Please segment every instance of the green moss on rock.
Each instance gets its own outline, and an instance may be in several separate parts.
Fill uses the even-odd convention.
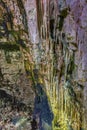
[[[19,51],[20,49],[19,45],[17,44],[4,43],[0,43],[0,49],[2,49],[6,51]]]

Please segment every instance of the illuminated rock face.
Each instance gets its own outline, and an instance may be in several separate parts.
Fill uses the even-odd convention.
[[[86,128],[86,118],[85,114],[87,110],[83,108],[84,101],[86,101],[86,88],[87,90],[86,81],[86,49],[87,51],[86,44],[86,12],[85,14],[86,8],[86,1],[63,1],[54,1],[50,0],[52,1],[44,1],[41,3],[39,3],[39,8],[43,10],[42,12],[43,18],[42,16],[42,21],[39,25],[41,29],[39,30],[41,35],[42,47],[44,52],[44,56],[42,58],[41,56],[42,63],[39,65],[42,76],[44,72],[45,73],[45,77],[43,78],[45,85],[46,92],[50,101],[50,105],[52,110],[54,114],[53,125],[53,130],[58,129],[56,128],[65,129],[74,129],[78,130]],[[38,20],[41,12],[40,11],[39,13],[37,8]],[[44,59],[45,56],[45,61]],[[42,72],[43,69],[43,73]]]
[[[25,2],[25,6],[27,17],[28,26],[30,38],[32,43],[39,43],[39,37],[37,23],[37,16],[36,5],[36,1],[34,0],[30,1],[28,0]],[[33,35],[32,36],[32,34],[33,34]]]
[[[50,129],[55,130],[59,129],[62,130],[86,130],[87,126],[87,85],[87,42],[87,1],[85,0],[44,0],[22,0],[16,1],[11,0],[10,2],[6,1],[10,11],[7,15],[11,16],[12,20],[7,22],[5,17],[1,14],[0,14],[3,18],[5,22],[2,29],[0,25],[1,36],[4,30],[5,34],[5,38],[0,38],[1,42],[5,42],[9,41],[11,45],[15,41],[18,46],[19,44],[19,49],[23,56],[23,61],[19,60],[19,63],[22,62],[21,66],[23,71],[26,70],[27,77],[31,80],[32,87],[36,95],[34,104],[34,92],[32,97],[34,106],[33,117],[37,122],[40,130],[46,130]],[[5,53],[8,57],[8,62],[11,62],[10,55],[14,57],[15,53],[11,54]],[[0,8],[5,11],[6,14],[6,8],[5,10],[2,4]],[[3,52],[1,50],[1,55],[4,60]],[[10,14],[9,13],[15,14],[13,18]],[[43,90],[38,91],[39,87]],[[47,108],[43,109],[44,104]],[[0,21],[0,24],[3,25],[2,21]],[[1,59],[1,66],[3,62]],[[27,85],[23,82],[25,87]],[[8,26],[10,31],[8,31]],[[3,46],[3,50],[5,49]],[[50,117],[50,122],[49,120]],[[6,63],[5,64],[6,67]]]

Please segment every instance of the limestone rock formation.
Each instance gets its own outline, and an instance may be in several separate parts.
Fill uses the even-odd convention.
[[[14,123],[14,115],[9,123],[13,123],[16,128],[14,129],[22,128],[26,130],[38,130],[86,130],[87,128],[87,65],[87,12],[87,0],[0,0],[0,93],[4,93],[0,97],[0,112],[6,114],[2,111],[10,106],[10,107],[7,113],[6,121],[1,114],[2,123],[8,123],[8,112],[9,114],[13,108],[13,112],[19,115],[16,119],[16,123]],[[34,119],[30,122],[30,116]]]

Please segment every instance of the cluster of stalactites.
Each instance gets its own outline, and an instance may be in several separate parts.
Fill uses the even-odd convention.
[[[76,94],[74,91],[73,84],[73,80],[74,79],[70,80],[73,74],[74,68],[74,55],[73,51],[68,49],[68,47],[66,43],[63,43],[65,35],[65,34],[62,33],[60,28],[57,27],[59,23],[58,18],[59,17],[58,12],[58,4],[56,0],[52,0],[48,1],[45,0],[37,2],[37,18],[38,22],[39,34],[41,41],[41,46],[43,51],[42,62],[40,62],[40,70],[44,78],[43,79],[43,83],[45,84],[46,92],[48,96],[49,101],[54,114],[53,126],[53,130],[60,129],[64,130],[73,129],[80,130],[82,127],[82,121],[80,109],[80,104],[76,96]],[[64,15],[62,11],[63,19],[65,18],[67,14],[66,9]]]

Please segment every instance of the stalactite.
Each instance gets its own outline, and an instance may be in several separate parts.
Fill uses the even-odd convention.
[[[16,47],[16,49],[20,49],[24,56],[24,64],[27,76],[32,79],[32,85],[33,83],[35,93],[37,94],[35,86],[39,83],[44,85],[43,89],[44,89],[48,97],[49,103],[54,115],[54,117],[52,123],[52,129],[55,130],[81,130],[82,124],[82,118],[81,120],[82,113],[80,112],[81,106],[81,102],[78,97],[79,93],[79,92],[74,91],[76,82],[75,84],[73,73],[75,72],[75,52],[77,48],[77,45],[71,41],[72,37],[66,36],[67,34],[66,29],[64,33],[64,25],[65,19],[69,16],[67,15],[71,15],[68,6],[63,9],[59,9],[59,3],[57,3],[61,1],[53,0],[36,0],[36,2],[35,11],[33,6],[32,9],[28,10],[28,8],[24,8],[24,6],[21,0],[15,2],[14,0],[11,1],[13,10],[15,12],[17,12],[17,14],[15,13],[16,22],[18,25],[18,31],[15,31],[14,27],[13,26],[13,17],[11,16],[11,12],[7,5],[9,5],[10,4],[4,5],[3,1],[5,0],[1,0],[0,3],[3,3],[3,4],[2,8],[5,10],[5,14],[7,10],[7,12],[6,16],[3,17],[6,18],[8,13],[10,19],[9,19],[6,24],[6,19],[4,20],[5,19],[0,19],[0,25],[3,20],[5,27],[2,28],[4,28],[5,34],[3,33],[3,29],[0,28],[1,30],[1,36],[3,35],[6,37],[10,44],[9,37],[11,37],[13,41],[12,40],[12,44],[14,44],[14,39],[16,44],[17,41],[17,46],[14,46],[14,51]],[[23,39],[21,39],[21,36],[28,37],[27,31],[31,31],[32,38],[34,38],[34,42],[33,44],[28,41],[28,48],[25,44]],[[33,31],[30,27],[31,24],[27,26],[27,20],[29,20],[28,24],[31,23],[32,17],[34,17],[33,22],[36,20],[34,24],[35,27]],[[10,63],[10,57],[8,51],[5,50],[5,57],[7,62]],[[22,20],[22,24],[24,24],[23,29],[20,29],[20,21],[21,21],[18,17],[20,13]],[[8,49],[8,42],[6,42],[6,48],[0,42],[1,48]],[[36,35],[35,31],[39,32],[39,40],[35,40]],[[35,69],[37,69],[38,73],[39,74],[35,75]],[[9,24],[10,22],[10,31],[8,30]],[[74,44],[74,49],[70,46]],[[69,19],[69,27],[70,25],[70,17]],[[41,92],[37,95],[41,96]],[[6,33],[9,32],[9,35],[6,35]],[[31,1],[32,5],[35,3]],[[10,45],[10,50],[11,50],[11,46]],[[28,17],[29,14],[29,18],[25,18]],[[33,36],[32,32],[34,32]],[[81,48],[81,44],[79,48]],[[82,53],[81,56],[83,55]]]
[[[56,48],[54,44],[55,44],[49,36],[48,32],[50,32],[50,28],[49,28],[51,23],[50,22],[48,16],[49,18],[49,9],[51,8],[47,6],[51,5],[49,3],[49,1],[44,1],[43,4],[43,23],[42,21],[43,25],[41,27],[41,38],[46,40],[44,44],[45,46],[45,54],[46,58],[45,60],[49,59],[48,63],[46,63],[46,67],[47,66],[44,71],[44,73],[47,72],[46,74],[48,81],[46,79],[45,82],[46,88],[48,97],[49,97],[51,107],[54,114],[53,126],[53,130],[56,130],[56,128],[65,130],[72,129],[76,128],[74,129],[80,130],[80,128],[79,117],[76,111],[76,108],[72,105],[74,105],[72,101],[74,100],[73,97],[72,97],[69,95],[71,90],[68,87],[64,88],[65,85],[70,76],[70,73],[72,74],[72,72],[70,72],[69,74],[69,69],[72,71],[73,71],[72,64],[74,64],[72,61],[74,57],[73,56],[73,52],[69,50],[68,45],[63,39],[62,36],[61,32],[59,36],[59,32],[56,29],[57,24],[58,20],[56,15],[56,20],[54,24],[55,24],[54,35],[56,35],[55,38],[56,43],[59,43],[58,47],[59,46],[63,46],[63,49],[59,55],[59,57],[63,57],[63,58],[59,60],[63,60],[60,67],[60,72],[61,72],[63,65],[65,69],[64,70],[65,75],[63,84],[60,85],[60,82],[62,74],[59,74],[59,77],[57,72],[56,71],[56,69],[54,73],[55,66],[54,68],[55,62],[55,57],[56,53],[54,49]],[[73,120],[76,120],[77,118],[77,122],[78,126],[73,126]],[[66,17],[64,13],[62,12],[63,17]],[[60,62],[58,62],[58,65],[60,65]],[[74,115],[75,111],[76,113]],[[57,32],[57,36],[56,34]],[[59,53],[58,51],[57,53]],[[64,61],[63,59],[64,57]],[[55,125],[56,123],[56,127]]]

